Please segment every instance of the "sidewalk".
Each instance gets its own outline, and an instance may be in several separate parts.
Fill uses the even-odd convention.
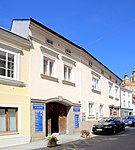
[[[4,148],[0,148],[0,150],[33,150],[41,148],[47,147],[46,142],[45,140],[39,140],[41,141],[36,141],[26,144],[19,145],[15,146],[12,146]],[[57,135],[57,138],[60,140],[56,143],[61,144],[62,144],[78,140],[80,140],[85,139],[81,137],[80,134],[81,133],[77,133],[75,134],[65,134]],[[90,134],[90,138],[94,136],[96,135]]]

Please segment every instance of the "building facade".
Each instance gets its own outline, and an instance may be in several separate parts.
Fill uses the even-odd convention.
[[[132,96],[132,91],[128,90],[124,88],[121,88],[120,91],[121,99],[120,97],[121,101],[121,110],[120,108],[121,116],[124,120],[125,119],[128,117],[126,116],[133,115],[133,111]]]
[[[3,147],[11,145],[21,144],[30,142],[30,109],[29,82],[29,49],[30,47],[29,40],[21,37],[9,31],[2,28],[0,28],[0,148]]]
[[[31,18],[24,20],[13,20],[11,31],[24,37],[30,39],[31,43],[30,52],[30,87],[31,109],[31,139],[35,140],[54,133],[67,133],[80,132],[81,129],[90,129],[91,125],[96,121],[101,118],[105,116],[119,116],[120,102],[120,89],[119,84],[122,80],[84,49],[43,25],[35,20]]]
[[[133,111],[133,115],[135,115],[135,68],[133,68],[131,76],[128,76],[128,74],[124,74],[124,77],[121,87],[125,88],[131,91],[132,91],[132,97]]]

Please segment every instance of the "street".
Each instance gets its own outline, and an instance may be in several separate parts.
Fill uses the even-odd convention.
[[[68,143],[63,144],[61,145],[56,146],[58,147],[48,148],[49,147],[38,149],[39,150],[50,150],[48,149],[57,150],[100,150],[98,149],[103,150],[135,150],[135,127],[129,127],[124,130],[126,131],[122,131],[120,132],[115,135],[99,135],[95,137],[82,140],[75,141]]]

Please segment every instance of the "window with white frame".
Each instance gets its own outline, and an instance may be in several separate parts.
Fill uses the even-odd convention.
[[[125,108],[126,105],[125,100],[123,100],[123,105]]]
[[[100,91],[100,75],[99,75],[96,73],[92,71],[92,89],[98,91]]]
[[[0,49],[0,76],[2,77],[9,78],[17,80],[18,75],[18,71],[19,72],[17,67],[18,65],[18,60],[19,54],[17,53],[2,49]]]
[[[99,80],[97,78],[93,77],[92,78],[92,89],[97,90],[99,90]]]
[[[67,82],[70,83],[74,83],[74,78],[75,64],[76,62],[66,57],[62,56],[63,64],[63,83]]]
[[[99,109],[100,116],[103,116],[103,106],[104,105],[100,104]]]
[[[89,103],[88,108],[89,116],[93,116],[94,114],[94,103],[90,102]]]
[[[0,107],[0,133],[3,132],[14,132],[12,131],[17,132],[18,130],[18,108],[10,108]]]
[[[72,81],[72,67],[65,65],[64,66],[64,80],[68,81]]]
[[[115,87],[115,98],[118,99],[118,87]]]
[[[130,107],[130,101],[128,101],[128,107]]]
[[[54,77],[54,65],[55,61],[48,58],[44,56],[43,64],[44,68],[43,66],[43,72],[44,74],[49,76]]]
[[[109,83],[109,96],[113,96],[113,84],[111,83]]]

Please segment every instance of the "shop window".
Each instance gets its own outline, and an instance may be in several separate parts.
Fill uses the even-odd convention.
[[[8,108],[0,107],[0,133],[7,132],[17,132],[18,130],[18,109],[16,108]]]

